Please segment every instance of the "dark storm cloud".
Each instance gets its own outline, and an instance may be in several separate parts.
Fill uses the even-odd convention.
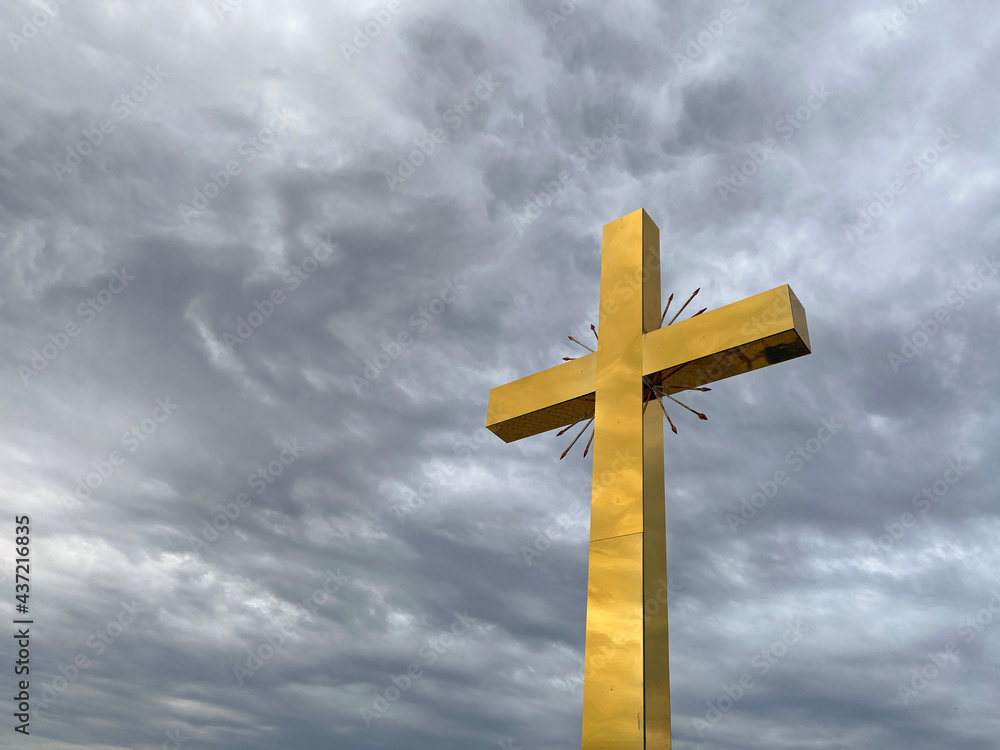
[[[483,427],[490,388],[556,364],[599,317],[601,226],[642,206],[660,227],[664,290],[715,308],[788,282],[806,307],[814,353],[691,396],[710,421],[674,414],[680,434],[665,433],[673,729],[676,748],[991,748],[997,735],[995,634],[1000,626],[996,512],[998,223],[995,214],[996,12],[985,2],[815,5],[789,2],[645,3],[624,8],[571,1],[465,7],[447,3],[297,4],[268,8],[224,2],[12,5],[2,14],[7,63],[0,128],[0,328],[2,332],[4,509],[32,517],[33,701],[33,748],[388,748],[571,748],[580,742],[591,464],[553,434],[505,445]],[[0,577],[12,584],[14,552],[0,550]]]

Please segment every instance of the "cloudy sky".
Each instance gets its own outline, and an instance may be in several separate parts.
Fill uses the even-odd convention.
[[[591,462],[554,432],[506,445],[483,428],[490,389],[575,355],[568,337],[597,321],[602,226],[643,206],[660,228],[664,290],[713,308],[789,283],[807,310],[813,354],[723,382],[689,399],[710,421],[677,411],[679,435],[665,434],[673,735],[676,749],[989,749],[1000,735],[1000,516],[996,488],[1000,216],[997,212],[1000,15],[987,0],[808,3],[793,0],[422,2],[203,0],[104,2],[4,0],[0,161],[0,453],[3,745],[37,750],[351,748],[562,750],[580,746]],[[16,525],[27,515],[30,541],[30,738],[13,732]]]

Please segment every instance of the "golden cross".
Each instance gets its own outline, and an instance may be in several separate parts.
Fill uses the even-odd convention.
[[[649,606],[666,576],[663,421],[660,409],[643,407],[654,397],[649,382],[668,395],[811,353],[804,309],[787,285],[662,328],[660,308],[659,229],[642,208],[604,226],[602,253],[598,346],[595,352],[491,390],[486,426],[506,443],[594,417],[593,470],[583,702],[582,744],[583,750],[670,750],[670,717],[667,607]]]

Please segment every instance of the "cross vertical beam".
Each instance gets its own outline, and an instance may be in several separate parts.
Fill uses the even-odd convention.
[[[582,746],[585,750],[669,748],[670,723],[666,607],[660,607],[655,615],[645,613],[644,606],[666,574],[662,413],[658,407],[643,411],[643,330],[657,330],[660,318],[659,231],[642,208],[604,226],[599,325],[601,339],[597,354],[593,488],[589,561]]]

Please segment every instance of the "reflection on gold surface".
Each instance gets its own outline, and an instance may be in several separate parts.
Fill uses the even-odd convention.
[[[643,582],[642,559],[643,533],[592,541],[590,545],[583,701],[583,747],[594,750],[598,748],[643,748],[642,718],[643,708],[643,622],[641,606]]]
[[[660,306],[659,232],[643,208],[604,226],[598,344],[595,352],[491,390],[486,427],[508,442],[594,418],[593,472],[583,708],[582,748],[590,750],[670,748],[669,658],[667,607],[659,604],[657,590],[666,579],[663,445],[663,412],[643,405],[659,391],[666,396],[811,353],[804,309],[787,285],[713,311],[700,310],[688,319],[660,327],[667,314]]]

